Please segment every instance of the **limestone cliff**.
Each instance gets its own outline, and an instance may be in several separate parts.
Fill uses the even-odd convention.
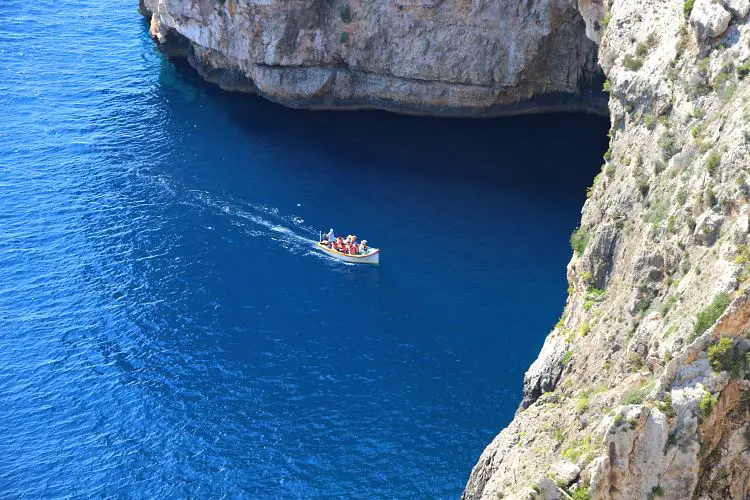
[[[750,499],[750,248],[748,244],[748,154],[750,150],[750,2],[746,0],[614,0],[607,4],[582,8],[588,25],[602,25],[599,60],[608,78],[604,88],[610,93],[611,141],[602,170],[588,193],[580,227],[570,239],[575,252],[568,266],[569,294],[565,310],[525,378],[525,398],[514,420],[484,451],[465,488],[464,499],[528,498],[669,499]]]
[[[287,106],[310,108],[376,108],[407,113],[458,116],[487,116],[546,110],[583,109],[603,112],[607,105],[600,92],[601,79],[596,60],[596,45],[585,36],[585,24],[575,5],[565,0],[379,0],[141,0],[141,11],[150,18],[152,35],[167,53],[186,58],[207,79],[228,90],[254,92]]]

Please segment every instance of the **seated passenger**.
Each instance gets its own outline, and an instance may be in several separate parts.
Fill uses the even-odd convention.
[[[359,252],[362,254],[367,254],[369,249],[368,250],[367,240],[362,240],[362,241],[359,246]]]

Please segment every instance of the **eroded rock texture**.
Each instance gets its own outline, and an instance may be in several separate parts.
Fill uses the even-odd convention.
[[[568,266],[569,296],[561,319],[548,336],[538,358],[526,374],[524,400],[514,420],[483,452],[465,488],[464,499],[533,498],[588,498],[612,500],[677,499],[745,500],[750,498],[750,258],[748,235],[750,127],[750,28],[746,1],[616,0],[601,4],[579,1],[588,27],[601,26],[599,59],[606,75],[612,128],[601,174],[595,179],[583,211],[581,226],[572,239],[575,252]]]
[[[151,19],[151,33],[168,54],[186,57],[202,76],[228,90],[256,92],[269,99],[293,107],[316,108],[376,108],[408,113],[457,116],[486,116],[548,110],[583,109],[603,112],[607,105],[599,90],[601,81],[596,59],[596,45],[585,36],[586,26],[574,3],[563,0],[243,0],[141,0],[141,11]]]

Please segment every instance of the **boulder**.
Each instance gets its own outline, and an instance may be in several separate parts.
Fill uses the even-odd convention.
[[[577,465],[567,460],[562,460],[553,464],[550,468],[550,475],[560,483],[564,483],[566,486],[571,484],[580,476],[581,468]]]
[[[563,360],[567,351],[567,343],[553,339],[548,339],[544,344],[538,357],[532,364],[527,371],[524,377],[524,396],[520,408],[525,409],[536,401],[544,392],[553,391],[556,386],[564,367]]]
[[[748,206],[744,205],[739,212],[734,229],[733,238],[735,244],[740,245],[746,244],[748,234],[750,231],[750,220],[748,214]]]
[[[724,217],[712,211],[707,211],[697,219],[693,237],[697,243],[706,246],[710,246],[714,244],[718,238],[720,230]]]
[[[690,22],[696,31],[696,35],[699,41],[704,41],[708,39],[717,37],[726,31],[729,25],[731,19],[731,15],[722,5],[711,0],[696,0],[693,7],[690,17]]]
[[[541,500],[559,500],[561,497],[559,491],[555,482],[548,478],[544,476],[539,482],[539,488],[541,491]]]
[[[724,6],[735,16],[739,19],[743,18],[747,15],[750,10],[750,0],[723,0]]]

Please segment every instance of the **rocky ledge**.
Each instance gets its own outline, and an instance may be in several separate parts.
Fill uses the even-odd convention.
[[[596,45],[585,36],[586,26],[575,5],[563,0],[519,1],[491,0],[215,0],[140,0],[141,12],[150,19],[150,32],[167,54],[185,58],[206,79],[230,91],[253,92],[287,106],[304,108],[345,109],[374,108],[406,113],[452,116],[488,116],[557,110],[584,110],[606,113],[606,99],[600,91],[602,78],[596,62]]]

